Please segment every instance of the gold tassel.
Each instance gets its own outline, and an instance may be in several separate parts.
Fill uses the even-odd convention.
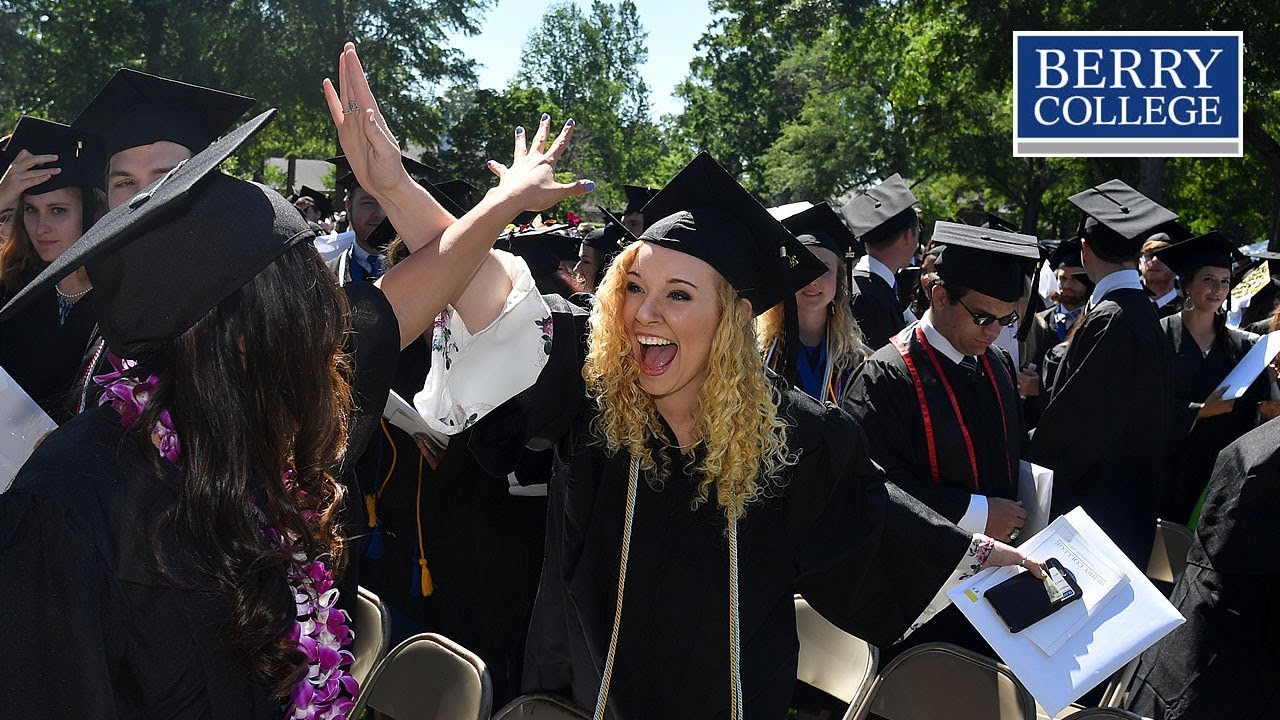
[[[428,597],[432,595],[433,591],[433,580],[425,558],[420,557],[418,561],[421,569],[421,588],[423,597]]]
[[[364,496],[367,514],[369,528],[376,528],[378,524],[377,511],[377,500],[375,494],[369,493]]]

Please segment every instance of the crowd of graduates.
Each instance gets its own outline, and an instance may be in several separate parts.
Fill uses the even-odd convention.
[[[334,193],[302,186],[289,196],[222,174],[217,166],[273,118],[270,110],[244,123],[253,99],[122,69],[69,125],[23,116],[0,155],[0,367],[57,423],[0,498],[0,602],[12,620],[0,681],[22,717],[341,717],[351,706],[349,604],[359,584],[389,606],[394,638],[438,631],[479,654],[490,670],[499,704],[529,690],[559,692],[586,709],[607,702],[608,717],[785,717],[796,671],[795,593],[840,627],[881,647],[882,659],[936,639],[993,652],[940,593],[985,566],[1018,565],[1039,576],[1044,569],[1015,548],[1029,513],[1018,482],[1024,460],[1054,471],[1051,518],[1081,506],[1139,567],[1147,566],[1158,518],[1190,526],[1197,537],[1171,599],[1188,621],[1141,656],[1129,706],[1149,718],[1266,717],[1276,696],[1278,548],[1266,528],[1279,505],[1280,389],[1269,366],[1243,394],[1226,398],[1221,381],[1280,319],[1267,253],[1244,254],[1220,232],[1192,235],[1175,214],[1119,180],[1100,181],[1070,197],[1082,220],[1073,238],[1036,239],[995,214],[924,226],[908,182],[895,174],[836,208],[819,199],[766,209],[704,152],[659,189],[627,185],[627,207],[579,216],[553,208],[594,188],[593,181],[557,182],[553,172],[575,126],[515,128],[512,163],[489,162],[498,185],[483,191],[400,154],[350,47],[325,95],[341,142]],[[415,433],[383,416],[397,401],[431,429]]]

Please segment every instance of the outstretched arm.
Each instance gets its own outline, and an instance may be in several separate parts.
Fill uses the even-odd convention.
[[[457,302],[488,256],[493,242],[520,211],[544,209],[567,197],[584,194],[595,186],[588,181],[558,183],[554,176],[555,163],[567,147],[574,126],[567,124],[550,148],[544,149],[551,119],[545,115],[531,149],[525,150],[523,132],[517,132],[516,154],[510,168],[490,160],[489,167],[501,180],[474,209],[455,221],[428,192],[409,177],[402,164],[399,147],[379,111],[353,44],[348,43],[340,57],[338,89],[326,78],[323,91],[345,155],[362,188],[378,199],[402,238],[416,252],[377,281],[393,308],[400,326],[402,347],[417,338],[447,304]],[[498,314],[511,287],[509,281],[467,296],[468,325],[483,327]]]

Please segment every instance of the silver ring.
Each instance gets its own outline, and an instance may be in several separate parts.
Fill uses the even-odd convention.
[[[1019,537],[1020,533],[1020,528],[1018,528],[1013,530],[1010,534],[1010,539],[1011,541],[1015,540]]]
[[[1020,561],[1019,565],[1025,569],[1026,568],[1026,564],[1027,558],[1025,557]]]

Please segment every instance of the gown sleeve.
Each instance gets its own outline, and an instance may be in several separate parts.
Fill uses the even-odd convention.
[[[960,564],[965,564],[972,537],[885,479],[884,474],[867,453],[868,440],[856,423],[833,407],[823,423],[831,450],[830,483],[799,483],[800,488],[816,484],[826,495],[822,509],[801,539],[796,558],[798,574],[796,588],[823,616],[846,631],[877,645],[889,645],[905,634],[931,603]],[[792,500],[801,504],[820,500],[802,495]]]
[[[51,501],[15,491],[0,498],[0,604],[6,615],[4,652],[0,654],[0,677],[4,677],[6,717],[68,717],[117,718],[111,672],[121,664],[124,622],[114,609],[119,597],[96,551],[90,531],[77,523]]]
[[[499,406],[532,386],[550,358],[555,334],[551,310],[536,288],[527,267],[520,260],[512,288],[498,317],[486,327],[474,333],[470,333],[453,307],[446,308],[436,320],[433,328],[431,368],[423,388],[414,398],[415,407],[433,429],[450,436],[469,428]]]
[[[347,297],[352,329],[347,346],[353,372],[351,386],[354,406],[348,433],[348,445],[343,467],[350,466],[362,455],[373,433],[378,427],[395,374],[399,358],[400,331],[394,310],[381,290],[371,283],[357,282],[342,286]]]
[[[843,408],[865,429],[872,458],[883,470],[888,480],[909,493],[954,524],[964,517],[973,497],[967,490],[944,483],[934,483],[931,477],[921,477],[920,470],[922,461],[919,440],[923,432],[915,415],[910,409],[918,405],[918,399],[912,387],[910,378],[904,377],[891,365],[880,358],[873,357],[865,363],[853,383]]]

